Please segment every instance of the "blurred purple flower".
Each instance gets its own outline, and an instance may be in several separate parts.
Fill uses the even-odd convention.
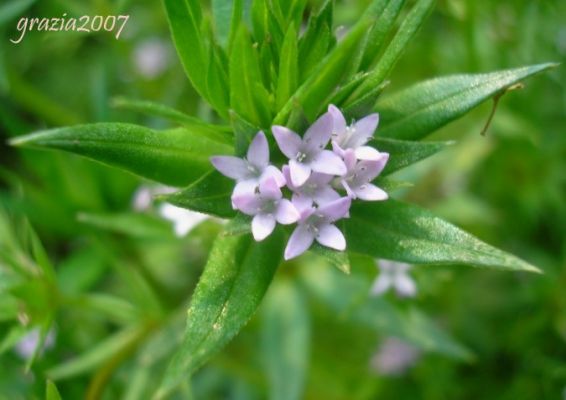
[[[172,222],[174,231],[177,237],[183,237],[186,235],[198,225],[202,222],[211,218],[207,215],[182,208],[181,208],[168,203],[162,203],[159,208],[159,213],[163,218]]]
[[[270,177],[274,178],[276,183],[280,187],[284,186],[286,182],[281,172],[275,167],[269,164],[269,149],[267,140],[264,133],[261,130],[253,139],[248,149],[246,158],[240,158],[232,156],[215,156],[211,158],[212,165],[221,173],[237,182],[232,195],[232,199],[233,207],[235,208],[235,200],[239,197],[254,193],[260,182]]]
[[[341,158],[330,150],[324,150],[330,140],[333,127],[333,122],[332,117],[329,113],[325,113],[307,130],[303,138],[294,132],[287,128],[282,126],[273,126],[272,131],[279,147],[283,154],[289,158],[290,177],[293,185],[297,187],[303,185],[310,176],[312,171],[327,174],[340,176],[346,174],[346,168]]]
[[[344,152],[344,159],[347,169],[347,174],[339,179],[340,183],[345,189],[350,197],[368,201],[379,201],[388,199],[388,194],[383,190],[371,183],[381,172],[385,166],[389,157],[389,153],[380,153],[380,157],[375,160],[364,160],[357,162],[354,152],[350,148]]]
[[[348,197],[343,197],[331,202],[317,208],[312,208],[302,211],[301,217],[286,246],[284,257],[287,260],[294,258],[305,252],[312,244],[315,240],[322,245],[328,247],[341,251],[345,250],[346,246],[346,242],[343,234],[333,223],[342,218],[348,213],[352,200]]]
[[[25,360],[29,360],[33,355],[37,348],[40,344],[40,337],[41,333],[39,328],[35,328],[28,332],[15,346],[14,350],[21,358]],[[43,354],[43,351],[47,350],[53,347],[55,343],[55,332],[52,328],[47,334],[44,341],[43,346],[39,354]]]
[[[382,295],[391,288],[395,289],[398,296],[403,297],[414,297],[417,293],[417,288],[415,282],[408,273],[411,267],[409,264],[386,260],[375,261],[380,271],[379,275],[374,282],[371,289],[371,294],[377,296]]]
[[[386,337],[377,352],[374,355],[370,361],[370,365],[371,369],[381,375],[392,376],[398,376],[402,375],[410,368],[415,365],[419,358],[421,353],[418,348],[406,342],[395,337]]]
[[[371,146],[366,146],[366,144],[373,135],[377,127],[379,120],[379,116],[377,113],[371,114],[348,126],[342,113],[335,105],[330,105],[328,111],[333,120],[333,148],[336,153],[344,157],[343,151],[350,149],[354,152],[357,159],[362,160],[379,160],[381,153]]]
[[[300,216],[294,205],[287,199],[282,198],[282,193],[277,183],[274,178],[270,177],[259,184],[259,193],[249,194],[241,196],[234,200],[237,208],[248,215],[254,216],[252,223],[252,233],[256,241],[260,241],[264,239],[272,233],[277,221],[281,224],[291,224],[297,222]]]

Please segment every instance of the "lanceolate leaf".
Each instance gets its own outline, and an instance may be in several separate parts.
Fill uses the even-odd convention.
[[[356,26],[332,51],[325,59],[319,62],[317,67],[315,67],[307,80],[297,91],[293,97],[286,104],[275,118],[275,124],[280,124],[285,122],[293,108],[293,101],[296,101],[303,106],[306,115],[312,120],[316,117],[318,113],[324,106],[334,91],[342,81],[351,64],[351,53],[359,46],[359,42],[372,21],[368,19]]]
[[[230,56],[230,99],[231,107],[240,115],[255,125],[264,127],[268,126],[271,120],[269,96],[262,82],[262,78],[259,66],[258,55],[252,44],[245,25],[241,24],[235,39],[232,52]]]
[[[389,0],[385,8],[368,34],[368,38],[360,69],[367,70],[372,66],[377,58],[387,36],[391,31],[397,18],[401,11],[406,0]]]
[[[374,257],[419,264],[464,264],[488,267],[497,269],[536,272],[540,271],[526,262],[491,246],[427,211],[415,206],[403,203],[391,199],[384,202],[373,202],[359,203],[352,206],[350,218],[343,221],[349,250]]]
[[[380,100],[377,106],[381,116],[380,135],[389,137],[413,140],[420,140],[437,129],[456,119],[485,100],[493,96],[512,85],[528,77],[556,66],[556,64],[547,63],[482,74],[457,75],[434,79],[420,83]]]
[[[288,280],[281,280],[274,283],[270,289],[262,313],[263,317],[262,332],[262,354],[269,384],[270,400],[298,400],[304,398],[304,387],[308,371],[310,338],[309,307],[301,289],[295,283]]]
[[[234,185],[233,181],[225,177],[215,170],[212,170],[187,188],[179,192],[169,195],[158,196],[162,199],[177,206],[223,218],[230,218],[237,214],[231,207],[231,196]]]
[[[155,103],[150,101],[131,99],[120,97],[113,100],[113,106],[119,108],[163,118],[175,122],[188,128],[195,132],[197,131],[210,138],[218,141],[222,143],[232,143],[231,130],[229,126],[223,125],[213,125],[174,109],[159,103]]]
[[[175,45],[182,64],[193,86],[202,97],[210,101],[206,87],[207,65],[209,64],[207,58],[208,54],[207,47],[203,39],[201,29],[201,22],[203,18],[200,2],[199,0],[164,0],[165,7],[170,27]]]
[[[416,34],[433,8],[436,0],[419,0],[401,25],[398,31],[385,51],[377,64],[363,84],[355,91],[350,100],[353,101],[358,97],[365,95],[375,87],[381,84],[388,75],[412,39]]]
[[[116,123],[100,123],[53,129],[17,138],[10,144],[29,147],[39,147],[63,150],[81,155],[99,162],[120,168],[143,177],[172,186],[185,186],[193,182],[210,169],[209,157],[218,154],[229,154],[233,151],[230,146],[214,141],[183,128],[164,131],[157,131],[132,124]]]
[[[276,96],[276,105],[277,109],[282,108],[297,88],[298,80],[298,60],[297,37],[297,33],[293,23],[291,24],[286,34],[283,44],[281,52],[278,78]]]
[[[386,166],[380,176],[385,176],[428,157],[433,155],[455,142],[420,142],[397,140],[378,137],[374,137],[369,143],[380,151],[389,153],[390,157]],[[381,134],[379,128],[376,134]]]
[[[265,293],[280,262],[284,244],[281,231],[277,229],[268,238],[261,242],[255,242],[250,235],[231,236],[221,235],[217,238],[202,276],[195,290],[188,313],[188,321],[183,343],[168,369],[157,397],[164,396],[177,386],[183,379],[188,379],[189,375],[205,363],[209,358],[223,347],[238,332],[254,313]]]

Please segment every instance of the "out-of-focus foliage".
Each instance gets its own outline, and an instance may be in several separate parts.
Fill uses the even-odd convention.
[[[216,221],[206,221],[184,238],[175,238],[170,225],[159,217],[155,206],[138,213],[132,208],[133,193],[142,183],[139,179],[71,155],[10,149],[4,141],[22,133],[80,123],[122,121],[159,128],[170,127],[166,119],[112,106],[112,99],[121,96],[163,103],[210,121],[217,117],[199,101],[174,54],[162,4],[158,2],[106,1],[73,2],[63,1],[10,2],[13,16],[0,5],[0,119],[1,123],[0,172],[0,399],[60,398],[150,398],[180,341],[185,322],[186,303],[201,273],[212,241],[221,229]],[[396,173],[394,177],[417,184],[400,190],[404,197],[434,211],[489,242],[516,254],[543,268],[544,274],[535,276],[440,267],[413,268],[420,292],[416,299],[368,298],[369,286],[376,273],[371,258],[351,258],[351,280],[327,266],[324,258],[310,257],[286,265],[278,271],[263,308],[235,340],[174,395],[179,398],[211,399],[220,398],[328,399],[421,398],[543,399],[561,397],[566,386],[566,195],[566,70],[561,67],[527,82],[523,89],[503,94],[484,137],[480,135],[493,107],[487,103],[465,118],[440,130],[432,139],[439,141],[461,138],[443,154]],[[397,65],[386,93],[391,93],[433,76],[465,72],[477,73],[548,61],[566,61],[566,3],[556,0],[479,2],[471,0],[444,0],[438,4]],[[131,14],[131,22],[118,42],[111,35],[29,32],[19,46],[10,43],[19,16],[59,16],[66,12],[76,15]],[[395,378],[384,374],[371,361],[384,338],[398,337],[421,351],[414,366]],[[320,60],[316,48],[334,45],[321,22],[311,48],[286,46],[284,35],[277,39],[288,55],[298,54],[299,74],[288,73],[289,92]],[[13,348],[36,328],[45,342],[52,331],[54,345],[37,348],[36,360],[25,359]],[[334,6],[335,19],[348,26],[356,24],[368,1],[342,0]],[[222,32],[227,45],[246,46],[243,32]],[[258,10],[243,10],[261,32]],[[231,15],[213,0],[211,5],[227,22]],[[227,99],[216,97],[210,102],[222,106]],[[237,90],[246,91],[235,82],[225,82]],[[282,59],[279,69],[293,71]],[[374,32],[375,37],[390,37],[388,32]],[[311,1],[306,7],[319,7],[321,2]],[[233,59],[230,68],[243,68]],[[285,104],[284,96],[270,101]],[[310,97],[325,92],[322,86]],[[258,125],[267,117],[257,115]]]

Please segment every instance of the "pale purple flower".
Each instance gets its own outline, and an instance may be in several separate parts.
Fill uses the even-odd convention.
[[[333,105],[329,105],[328,111],[333,120],[333,131],[332,136],[333,144],[333,148],[336,153],[343,157],[343,151],[350,149],[354,152],[357,159],[362,160],[379,160],[381,153],[371,146],[366,146],[366,144],[373,135],[377,127],[379,120],[379,116],[377,113],[371,114],[355,122],[351,125],[347,125],[345,118],[340,110]]]
[[[343,234],[333,223],[342,218],[348,213],[352,200],[348,197],[343,197],[339,199],[326,204],[317,208],[312,208],[302,211],[300,219],[288,242],[285,250],[284,257],[287,260],[294,258],[305,252],[312,244],[315,240],[322,245],[331,248],[341,251],[345,250],[346,246],[346,241]]]
[[[232,195],[232,204],[235,209],[235,199],[241,196],[245,196],[255,191],[260,182],[270,177],[274,178],[279,187],[284,186],[286,182],[281,172],[275,167],[269,164],[269,148],[267,140],[264,133],[261,130],[253,139],[248,149],[246,158],[240,158],[232,156],[215,156],[211,158],[212,165],[221,173],[237,182]]]
[[[329,185],[334,176],[330,175],[313,172],[307,180],[302,186],[296,187],[292,182],[290,176],[290,169],[288,166],[284,166],[282,172],[287,182],[287,186],[293,191],[292,198],[293,203],[300,212],[313,206],[313,202],[320,206],[340,198],[340,194]]]
[[[336,154],[329,150],[324,150],[330,140],[333,128],[333,122],[332,117],[329,113],[325,113],[309,127],[303,138],[294,132],[287,128],[282,126],[273,126],[272,131],[279,147],[283,154],[289,158],[290,177],[293,185],[298,187],[304,184],[310,176],[312,171],[327,174],[340,176],[346,174],[346,168],[341,158]]]
[[[393,288],[399,297],[414,297],[417,293],[417,288],[415,282],[409,274],[410,265],[405,263],[397,262],[386,260],[380,260],[375,262],[381,272],[374,282],[371,289],[371,294],[377,296],[382,295],[390,289]]]
[[[252,223],[252,233],[256,241],[260,241],[264,239],[272,233],[277,221],[281,224],[290,224],[295,223],[299,219],[300,215],[294,205],[287,199],[282,198],[282,193],[277,183],[274,178],[271,177],[259,183],[259,192],[238,197],[235,201],[237,208],[248,215],[254,216]]]
[[[36,349],[40,343],[40,337],[41,333],[39,328],[35,328],[30,331],[23,337],[20,340],[15,346],[14,350],[21,358],[25,360],[29,360],[33,355]],[[52,329],[50,329],[47,334],[44,341],[42,349],[40,350],[40,354],[49,349],[53,347],[55,343],[55,331]]]
[[[344,152],[344,160],[347,168],[347,172],[345,176],[339,178],[339,182],[347,192],[349,196],[354,199],[358,198],[367,201],[379,201],[388,199],[388,194],[383,190],[371,183],[381,172],[385,166],[389,157],[389,153],[380,153],[380,158],[376,160],[366,160],[356,161],[356,157],[353,150],[349,149]]]
[[[402,375],[410,368],[416,364],[421,354],[418,348],[402,340],[395,337],[386,337],[377,352],[375,353],[370,362],[371,369],[381,375],[392,376],[398,376]]]
[[[168,203],[163,203],[159,208],[159,214],[164,218],[172,222],[174,231],[177,237],[183,237],[186,235],[198,225],[205,220],[211,218],[204,214],[178,207]]]

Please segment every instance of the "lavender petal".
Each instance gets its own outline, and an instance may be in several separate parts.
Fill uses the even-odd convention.
[[[342,218],[348,213],[351,203],[351,198],[347,197],[344,197],[332,202],[319,207],[318,213],[324,216],[329,222],[333,222]]]
[[[313,171],[326,174],[333,175],[342,176],[346,174],[347,170],[346,166],[340,156],[328,150],[324,150],[317,154],[310,164]]]
[[[242,180],[247,178],[250,174],[247,163],[242,159],[232,156],[213,156],[210,160],[214,167],[222,174],[232,179],[238,180]]]
[[[287,225],[294,223],[298,221],[300,217],[300,215],[298,211],[292,202],[287,199],[282,199],[279,203],[275,215],[275,219],[281,224]]]
[[[289,260],[298,256],[305,252],[312,244],[314,240],[314,234],[304,225],[298,225],[295,229],[291,235],[286,247],[284,254],[285,260]]]
[[[267,140],[265,135],[263,131],[259,131],[254,138],[251,143],[248,149],[247,154],[247,160],[252,164],[261,170],[268,166],[269,160],[269,148]]]
[[[331,137],[333,129],[333,118],[329,113],[325,113],[319,118],[309,127],[304,136],[304,142],[309,152],[315,153],[320,151],[326,147]]]
[[[300,163],[295,160],[291,159],[289,162],[289,166],[291,179],[292,184],[296,187],[300,187],[306,182],[309,177],[311,173],[311,166],[301,163]]]
[[[362,200],[369,201],[382,201],[388,199],[388,195],[385,191],[370,183],[359,186],[354,190],[356,197]]]
[[[271,214],[258,214],[253,217],[252,223],[252,232],[253,236],[256,241],[261,241],[271,234],[276,226],[276,222],[274,216]]]
[[[295,158],[297,154],[301,151],[302,143],[301,137],[294,132],[285,127],[281,126],[273,126],[272,131],[278,145],[281,151],[287,158],[291,159]]]
[[[340,230],[336,226],[331,224],[327,224],[322,226],[319,231],[316,237],[317,242],[324,246],[332,248],[343,252],[346,248],[346,241],[344,236]]]

